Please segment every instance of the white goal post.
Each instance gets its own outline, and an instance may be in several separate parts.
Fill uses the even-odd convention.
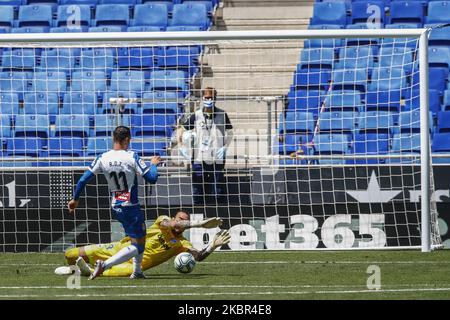
[[[106,33],[67,33],[61,34],[57,33],[39,34],[3,34],[0,40],[0,47],[7,48],[30,48],[42,50],[49,48],[120,48],[125,47],[130,48],[134,47],[139,48],[157,46],[191,46],[240,45],[251,55],[251,49],[254,44],[258,44],[260,58],[264,56],[265,47],[260,45],[272,45],[271,49],[276,50],[276,42],[291,41],[297,43],[299,51],[303,46],[303,41],[317,39],[321,40],[330,39],[379,39],[391,38],[407,47],[410,41],[415,43],[410,51],[414,59],[410,62],[405,62],[405,70],[410,68],[408,77],[412,78],[414,73],[418,72],[419,77],[420,121],[420,156],[415,153],[408,154],[404,153],[364,154],[348,153],[344,152],[336,154],[332,151],[303,154],[299,159],[308,161],[304,163],[296,163],[287,165],[288,168],[302,167],[311,177],[312,182],[317,182],[322,186],[331,182],[332,192],[339,191],[346,193],[344,197],[354,204],[355,210],[362,208],[368,213],[353,212],[365,217],[358,220],[361,226],[364,219],[368,220],[368,226],[364,225],[364,229],[369,230],[366,234],[371,235],[370,230],[385,228],[375,217],[384,213],[392,215],[392,224],[393,234],[398,234],[399,239],[391,239],[393,245],[387,245],[385,241],[376,242],[374,238],[363,236],[364,231],[359,229],[361,237],[357,242],[353,234],[346,243],[345,237],[349,233],[343,229],[353,227],[354,222],[349,218],[335,219],[330,231],[323,229],[331,223],[327,218],[329,214],[323,213],[322,232],[320,239],[324,244],[321,248],[328,249],[359,249],[421,248],[422,252],[428,252],[441,246],[437,223],[437,215],[435,201],[432,197],[434,186],[431,157],[429,112],[428,101],[428,41],[429,29],[379,29],[355,30],[348,29],[346,30],[278,30],[256,31],[220,31],[198,32],[136,32],[118,33],[114,32]],[[277,219],[272,219],[266,211],[266,206],[263,202],[256,205],[252,204],[250,217],[242,212],[236,217],[233,205],[227,202],[227,213],[230,223],[227,227],[233,227],[233,221],[241,222],[236,227],[233,234],[235,238],[232,244],[235,250],[243,250],[263,248],[270,249],[317,249],[314,245],[318,246],[315,239],[319,238],[314,232],[319,229],[315,218],[310,219],[304,216],[309,214],[295,208],[295,200],[293,205],[287,204],[287,221],[292,225],[286,231],[283,225],[283,232],[288,233],[285,242],[279,240],[279,233],[275,229],[279,228],[278,215],[281,210],[274,204],[272,212],[276,214]],[[2,173],[9,174],[16,169],[21,172],[31,172],[42,170],[49,167],[53,170],[66,170],[68,174],[60,174],[60,180],[46,182],[64,194],[60,200],[60,207],[62,223],[56,232],[62,236],[41,243],[41,234],[36,241],[35,237],[26,236],[28,243],[25,248],[33,247],[33,244],[38,243],[37,250],[53,246],[58,241],[62,244],[59,248],[65,248],[69,245],[74,245],[86,242],[93,242],[104,239],[87,236],[83,236],[79,239],[82,227],[92,225],[92,220],[89,210],[96,210],[95,206],[87,205],[82,218],[86,223],[81,226],[77,224],[73,225],[68,222],[71,218],[64,213],[64,202],[70,195],[70,186],[74,185],[76,175],[69,170],[80,170],[86,167],[78,165],[70,166],[57,166],[53,167],[51,163],[57,160],[76,163],[84,160],[88,161],[93,160],[94,156],[63,156],[58,158],[41,154],[32,158],[26,156],[8,156],[5,148],[1,159],[3,168]],[[267,95],[262,90],[252,89],[235,99],[231,88],[227,93],[217,92],[222,99],[226,107],[226,100],[233,96],[235,107],[240,104],[239,99],[250,101],[258,100],[263,102],[267,100],[269,119],[269,129],[263,133],[262,129],[266,130],[266,123],[254,135],[260,139],[269,142],[270,154],[265,153],[268,146],[262,154],[249,154],[239,149],[241,145],[236,142],[240,139],[244,140],[252,137],[235,130],[233,146],[237,146],[234,153],[234,159],[241,157],[248,161],[256,160],[263,167],[272,169],[281,165],[279,161],[292,158],[288,153],[284,154],[273,152],[273,144],[280,140],[278,135],[287,127],[280,128],[281,123],[277,123],[278,117],[282,118],[280,110],[276,109],[276,103],[283,99],[277,95],[272,95],[270,99],[266,99]],[[415,223],[409,221],[410,217],[415,217],[414,209],[405,209],[405,218],[397,222],[396,217],[396,206],[392,205],[392,212],[384,208],[392,204],[392,198],[386,201],[387,205],[374,206],[368,201],[355,202],[355,197],[349,198],[353,193],[346,189],[347,179],[354,179],[351,183],[353,190],[361,190],[367,187],[369,193],[371,183],[377,184],[378,191],[380,191],[380,182],[375,179],[383,179],[387,181],[387,185],[394,187],[394,181],[405,179],[411,183],[408,187],[418,192],[420,189],[420,204],[416,201],[414,205],[421,214]],[[170,190],[163,194],[151,193],[152,200],[146,200],[149,194],[147,189],[143,190],[140,195],[144,202],[144,208],[151,208],[156,211],[164,209],[166,213],[176,208],[187,207],[183,203],[182,194],[185,186],[191,183],[179,182],[179,185],[174,185],[177,178],[169,179],[160,180],[169,185],[168,190],[172,187],[180,189],[179,201],[170,196]],[[380,158],[387,159],[400,159],[413,157],[416,161],[406,163],[388,162],[374,166],[383,168],[383,174],[376,170],[371,172],[362,165],[345,163],[333,164],[333,162],[314,163],[315,160],[329,159],[343,161],[350,159],[376,159]],[[198,93],[210,82],[201,82],[202,72],[197,73],[188,79],[191,87],[187,89],[189,93],[182,99],[198,106],[201,98]],[[322,116],[327,103],[322,101],[315,119],[314,131],[308,133],[314,137],[306,143],[310,150],[321,143],[318,134],[320,130],[324,130],[327,118]],[[191,170],[190,163],[179,163],[174,160],[183,158],[178,154],[168,154],[162,157],[168,161],[166,167],[161,168],[161,173],[171,172],[177,174],[185,174]],[[111,105],[120,104],[139,104],[139,109],[145,102],[155,102],[151,100],[146,100],[139,92],[137,96],[122,96],[108,100]],[[243,111],[241,120],[238,111],[228,111],[234,113],[231,118],[245,127],[246,124],[253,124],[251,110]],[[262,182],[262,189],[250,189],[250,193],[243,195],[240,190],[236,196],[240,199],[244,196],[248,196],[252,200],[259,197],[266,199],[265,188]],[[233,61],[231,55],[224,59],[224,72],[235,72],[239,74],[239,61]],[[199,209],[202,213],[211,212],[222,206],[218,204],[205,204],[192,206],[193,213]],[[4,240],[13,233],[28,233],[29,229],[9,231],[7,222],[3,222],[2,231]],[[32,209],[16,208],[9,208],[5,204],[5,209],[16,211],[17,216],[25,210],[31,216],[30,220],[41,220],[32,213]],[[281,181],[273,178],[273,188],[277,188],[278,183],[285,185],[284,193],[285,198],[292,197],[288,191],[287,181]],[[242,162],[232,163],[227,154],[227,165],[236,169],[236,176],[242,174],[241,169]],[[336,173],[334,166],[342,170],[343,190],[333,178]],[[244,219],[261,217],[265,218],[265,224],[255,224],[256,219],[250,224],[243,223]],[[349,210],[346,203],[329,203],[327,199],[325,204],[335,208],[342,208]],[[323,67],[319,60],[317,69],[308,69],[308,77],[312,76],[321,71]],[[359,167],[360,172],[367,170],[366,176],[360,178],[356,172],[354,177],[349,176],[354,171]],[[242,62],[241,66],[245,72],[247,65],[252,66],[256,63],[250,63],[253,57],[249,56],[248,60]],[[416,229],[420,229],[420,241],[414,236],[409,237],[409,232]],[[362,117],[366,116],[366,112],[360,111],[354,113],[360,124]],[[101,222],[92,229],[101,233],[110,228],[104,229]],[[260,245],[257,235],[265,233],[265,244]],[[214,48],[209,48],[212,58],[219,59],[220,53],[214,53]],[[390,166],[399,166],[398,170],[394,170],[391,177],[385,172],[390,172]],[[276,72],[262,62],[261,66],[267,68],[267,74]],[[306,196],[306,192],[300,191],[302,195],[294,195],[300,203],[302,197]],[[54,216],[50,214],[45,218],[51,224]],[[39,179],[30,179],[35,186],[39,186]],[[181,113],[191,113],[186,105]],[[341,217],[350,212],[334,212]],[[55,227],[51,226],[43,233],[50,233]],[[333,139],[333,135],[337,131],[330,131],[328,138]],[[195,87],[195,79],[199,79],[202,84]],[[350,134],[354,137],[358,129],[354,128]],[[31,164],[31,166],[23,165],[14,166],[21,162]],[[325,90],[328,95],[332,90],[331,85]],[[85,192],[86,200],[90,197],[88,188]],[[204,56],[207,51],[202,49],[199,56]],[[14,129],[11,129],[11,139],[15,137]],[[98,204],[98,200],[92,199],[91,204]],[[349,133],[343,131],[337,135],[341,136]],[[375,207],[380,207],[379,212],[373,212]],[[342,89],[339,94],[344,95],[348,94]],[[287,244],[290,238],[299,238]],[[199,235],[191,234],[191,236],[203,237],[203,233]],[[270,244],[270,237],[273,237],[274,244]],[[160,197],[167,197],[168,201],[163,201]],[[268,232],[269,224],[273,224],[270,232]],[[115,115],[120,116],[119,111],[115,110]],[[331,177],[327,181],[323,174]],[[59,183],[63,185],[59,187],[52,183]],[[215,83],[213,78],[211,86],[215,87]],[[406,89],[412,91],[412,84]],[[344,49],[344,45],[334,50]],[[319,171],[311,175],[313,169]],[[171,204],[172,200],[180,205]],[[344,66],[342,70],[346,71],[348,67]],[[119,67],[112,67],[113,72]],[[14,241],[19,241],[17,234]],[[371,71],[371,77],[373,77],[375,72]],[[391,136],[389,145],[393,144]],[[40,209],[38,203],[34,208]],[[339,119],[340,122],[345,122],[345,119]],[[311,187],[310,194],[315,192]],[[327,211],[327,208],[322,208],[323,212]],[[401,226],[397,231],[397,223]],[[238,88],[240,93],[245,90]],[[13,240],[12,246],[17,247]],[[383,53],[377,53],[380,58]],[[378,245],[368,245],[374,242]],[[341,62],[346,58],[340,57]],[[276,236],[268,233],[275,232]],[[286,86],[286,93],[290,89]],[[408,165],[414,169],[407,169]],[[43,195],[36,195],[37,199]],[[406,199],[402,202],[406,206]],[[372,221],[371,214],[373,214],[374,221]],[[281,53],[280,60],[284,59]],[[108,75],[109,82],[112,76]],[[354,140],[348,143],[355,144]],[[408,235],[399,235],[403,232]],[[144,160],[149,158],[144,155]],[[250,184],[255,183],[250,179]],[[237,59],[243,58],[237,55]],[[123,123],[121,119],[117,123]],[[337,175],[335,179],[341,179]],[[270,124],[276,123],[275,127]],[[397,130],[393,127],[388,129]],[[321,128],[319,121],[323,124]],[[259,56],[253,59],[258,60]],[[420,175],[420,182],[417,181]],[[63,100],[61,96],[61,106]],[[286,144],[285,139],[282,144]],[[400,188],[397,184],[395,188]],[[276,191],[274,197],[277,197]],[[282,63],[278,67],[282,67]],[[410,194],[414,193],[410,190]]]

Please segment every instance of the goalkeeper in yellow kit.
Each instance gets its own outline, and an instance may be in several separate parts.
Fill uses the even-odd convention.
[[[202,250],[198,250],[193,248],[191,243],[182,236],[183,231],[189,228],[199,227],[204,228],[214,228],[220,226],[223,221],[219,218],[212,218],[196,222],[189,221],[189,216],[186,212],[180,211],[172,219],[167,216],[160,216],[151,227],[147,229],[146,236],[145,249],[142,262],[142,270],[146,270],[162,263],[182,252],[188,252],[192,254],[196,261],[202,261],[218,247],[228,243],[230,240],[230,236],[228,232],[223,230],[217,233],[209,246]],[[126,237],[120,241],[107,244],[97,244],[81,247],[68,249],[64,254],[69,265],[77,265],[80,269],[82,275],[89,276],[93,271],[86,263],[94,265],[97,260],[106,260],[112,256],[124,247],[130,245],[130,238]],[[130,276],[133,272],[133,264],[131,260],[130,261],[117,265],[103,272],[103,276],[107,276],[111,277],[118,276]],[[69,273],[68,267],[60,267],[54,271],[59,274],[65,274]]]

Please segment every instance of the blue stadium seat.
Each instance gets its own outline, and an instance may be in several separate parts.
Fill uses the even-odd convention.
[[[420,152],[420,134],[418,133],[412,133],[414,134],[406,133],[397,133],[399,134],[394,134],[393,139],[391,152],[394,153],[409,153],[416,152],[416,153]]]
[[[90,120],[88,115],[73,114],[71,115],[60,115],[56,117],[55,128],[55,137],[68,137],[66,136],[74,137],[78,137],[85,138],[89,136],[90,126]]]
[[[358,126],[358,133],[368,133],[387,134],[391,133],[395,123],[394,117],[392,113],[384,111],[370,111],[366,112],[362,112],[360,113],[357,126]]]
[[[432,152],[436,152],[449,153],[450,151],[450,135],[449,131],[444,133],[437,133],[433,136],[432,151]],[[433,159],[434,163],[436,159]]]
[[[48,115],[34,115],[28,114],[26,115],[16,115],[14,134],[15,137],[32,137],[49,138],[49,126],[50,124]]]
[[[9,92],[1,92],[0,95],[0,114],[4,115],[13,116],[19,114],[19,97],[17,93]]]
[[[129,10],[128,5],[118,4],[113,4],[109,5],[106,4],[102,5],[97,5],[96,8],[95,22],[95,26],[108,26],[112,25],[127,26],[129,23]]]
[[[131,70],[129,71],[116,71],[112,72],[110,89],[113,91],[131,92],[132,91],[142,93],[145,89],[145,71]]]
[[[88,139],[86,155],[89,156],[96,156],[108,151],[112,149],[112,141],[111,137],[106,137],[100,138],[96,137],[92,137]]]
[[[0,8],[0,26],[8,29],[14,27],[14,8],[13,6],[5,5],[1,5]]]
[[[28,93],[24,95],[24,105],[23,109],[25,114],[54,115],[59,114],[59,99],[57,93],[49,93],[41,92],[39,93]]]
[[[164,47],[159,49],[156,53],[156,60],[155,65],[160,69],[173,69],[186,71],[191,76],[198,71],[198,54],[194,52],[188,47]]]
[[[179,96],[176,92],[162,91],[152,91],[148,92],[145,92],[144,94],[147,100],[153,102],[176,102],[180,104],[184,104],[184,99]]]
[[[7,138],[9,138],[12,136],[11,119],[9,115],[5,114],[0,114],[0,139],[2,143],[1,148],[2,149],[5,147],[4,144],[6,142]]]
[[[429,37],[429,45],[432,46],[450,46],[450,26],[445,27],[437,28],[431,30]],[[424,27],[430,27],[435,25],[424,25]]]
[[[297,89],[301,88],[311,90],[328,90],[329,85],[331,78],[331,70],[309,69],[300,69],[295,72],[294,77],[294,87]]]
[[[438,47],[432,46],[434,47],[429,47],[429,52],[428,56],[429,60],[429,66],[432,67],[444,67],[448,69],[450,68],[450,47],[436,46]]]
[[[132,132],[132,136],[164,136],[168,137],[172,134],[173,128],[176,122],[176,119],[175,115],[169,114],[146,114],[144,115],[134,115],[131,120]]]
[[[33,26],[31,27],[20,27],[12,28],[10,31],[15,34],[20,33],[45,33],[49,32],[50,28],[49,27],[37,26]]]
[[[313,30],[330,30],[339,29],[343,29],[344,27],[343,25],[333,24],[310,24],[309,26],[308,24],[308,29]]]
[[[308,49],[315,48],[336,48],[342,46],[342,39],[309,39],[304,41],[304,48]]]
[[[205,29],[204,27],[198,26],[168,26],[166,29],[166,31],[176,32],[181,31],[204,31]]]
[[[332,76],[333,90],[346,90],[359,91],[362,93],[366,91],[367,80],[368,76],[368,72],[363,69],[353,69],[347,70],[333,70]]]
[[[426,24],[437,23],[447,24],[450,20],[450,2],[446,1],[433,1],[429,3],[428,8],[428,14],[425,20]]]
[[[135,151],[138,155],[142,157],[147,156],[164,156],[168,155],[166,150],[167,146],[166,142],[162,141],[147,141],[139,139],[134,139],[131,141],[130,148],[131,150]]]
[[[418,67],[418,62],[413,61],[413,53],[410,49],[403,47],[396,47],[386,46],[382,45],[380,49],[378,67],[395,68],[403,68],[404,72],[408,75],[412,73],[414,69]]]
[[[31,74],[27,72],[0,72],[0,89],[2,93],[15,93],[19,94],[19,100],[22,100],[23,93],[28,90],[28,84]]]
[[[325,111],[341,111],[358,112],[364,109],[364,105],[361,100],[361,95],[359,91],[352,91],[348,90],[338,91],[335,90],[330,92],[330,94],[326,96],[325,103]]]
[[[48,144],[48,155],[51,157],[82,157],[84,154],[83,149],[84,143],[84,139],[79,137],[50,137]]]
[[[142,98],[146,101],[142,103],[142,113],[165,113],[163,114],[172,113],[177,114],[179,105],[176,101],[155,101],[154,98],[154,93],[152,92],[145,92],[142,97]]]
[[[406,87],[406,78],[402,69],[396,68],[377,68],[373,70],[371,83],[368,86],[368,91],[366,97],[366,102],[367,104],[366,111],[391,111],[398,112],[400,107],[402,95],[402,89]]]
[[[161,91],[161,90],[165,91],[169,90],[170,91],[177,91],[187,93],[188,89],[188,86],[185,72],[181,71],[169,70],[163,71],[153,71],[150,75],[150,79],[149,90]]]
[[[373,52],[375,56],[377,53],[377,46],[381,40],[377,38],[348,38],[343,41],[346,46],[368,46],[368,45],[372,46]],[[355,30],[362,29],[368,29],[368,24],[366,23],[358,23],[354,24],[346,25],[346,29],[357,29]],[[379,26],[375,25],[374,23],[374,28]]]
[[[89,5],[59,5],[57,11],[57,16],[56,23],[55,27],[59,27],[64,26],[72,27],[89,26],[91,22],[91,9]]]
[[[78,29],[79,28],[60,27],[56,27],[50,28],[50,33],[67,33],[82,32],[86,32],[88,31],[88,27],[82,26]]]
[[[76,60],[80,55],[81,51],[77,48],[47,48],[42,51],[40,64],[37,70],[42,71],[60,71],[68,73],[75,67]]]
[[[134,18],[131,24],[133,26],[149,26],[158,27],[162,32],[168,25],[168,10],[166,5],[160,4],[151,4],[147,3],[142,5],[136,5],[134,11]]]
[[[207,9],[205,5],[200,3],[195,3],[191,4],[175,4],[173,9],[172,18],[170,25],[173,26],[193,26],[200,27],[204,30],[207,30],[210,24],[210,21],[208,17]]]
[[[14,70],[19,70],[21,71],[30,70],[30,71],[34,69],[36,65],[36,51],[33,49],[17,48],[12,49],[4,51],[2,57],[2,67],[4,71],[9,69]]]
[[[340,154],[344,155],[352,152],[345,134],[319,134],[314,137],[314,155],[333,155]],[[321,164],[345,164],[347,160],[343,159],[321,159],[316,161],[316,163]]]
[[[204,4],[206,8],[209,15],[211,15],[211,14],[213,10],[214,4],[212,1],[198,0],[184,0],[180,2],[184,4],[192,4],[199,3]]]
[[[352,47],[347,47],[339,49],[339,61],[335,65],[335,69],[372,69],[374,64],[374,57],[372,48],[369,46],[354,46]]]
[[[400,112],[399,117],[399,123],[398,127],[395,128],[394,133],[420,133],[420,111],[418,110],[411,110],[413,111],[408,111]]]
[[[47,148],[47,139],[42,138],[28,137],[25,138],[21,137],[15,137],[7,140],[7,150],[6,155],[13,157],[24,157],[22,156],[31,157],[36,157],[45,156],[44,148]]]
[[[168,10],[168,12],[172,12],[173,11],[174,1],[172,0],[142,0],[142,4],[161,4],[166,6]],[[180,3],[178,2],[180,1],[176,0],[177,2],[175,3]]]
[[[119,68],[134,69],[142,70],[142,69],[146,70],[150,69],[154,67],[154,62],[155,48],[151,47],[128,48],[124,47],[125,48],[119,48],[118,53],[118,64]]]
[[[440,96],[443,92],[446,88],[446,84],[449,74],[449,67],[442,67],[443,63],[439,56],[435,58],[439,62],[435,64],[433,62],[429,68],[429,90],[437,90]],[[418,90],[420,83],[420,74],[418,71],[413,74],[412,80],[412,84],[413,90]],[[435,67],[434,65],[441,65],[441,67]]]
[[[391,3],[390,12],[390,24],[397,23],[423,23],[424,19],[424,13],[423,6],[420,2],[410,1],[396,1]]]
[[[24,4],[22,0],[0,0],[0,5],[3,6],[12,6],[15,8],[13,9],[18,11],[19,6],[23,4]]]
[[[20,6],[17,24],[18,27],[37,26],[53,27],[53,19],[52,6],[44,4],[37,4],[33,5],[24,5]]]
[[[346,7],[345,3],[341,2],[315,2],[313,10],[313,16],[310,22],[311,25],[337,25],[344,26],[347,24]]]
[[[319,115],[320,127],[320,133],[336,133],[343,134],[347,135],[349,142],[352,138],[353,134],[357,120],[357,113],[353,112],[339,112],[333,111],[331,112],[324,112]]]
[[[121,26],[114,25],[110,26],[102,26],[90,27],[88,28],[88,32],[122,32],[126,30],[128,28],[125,26]]]
[[[118,106],[117,104],[110,104],[110,98],[117,98],[121,97],[132,98],[137,98],[136,92],[123,92],[119,91],[117,92],[108,92],[103,95],[102,107],[100,111],[102,113],[115,113]],[[135,114],[139,113],[138,102],[134,103],[129,103],[122,105],[124,106],[119,106],[119,113],[126,114]]]
[[[138,0],[99,0],[99,4],[123,4],[131,6],[137,5],[135,4],[139,3]]]
[[[443,111],[438,113],[437,122],[437,132],[440,133],[450,132],[450,112],[448,111]]]
[[[356,134],[353,144],[354,152],[355,155],[381,155],[389,153],[390,137],[390,133],[367,132],[363,131]],[[381,157],[379,158],[362,158],[355,157],[354,164],[374,164],[385,163],[385,159]]]
[[[78,71],[73,72],[72,77],[71,89],[74,91],[89,92],[97,92],[95,93],[106,91],[106,76],[105,72],[99,71]]]
[[[64,95],[63,106],[60,111],[60,114],[64,114],[93,115],[97,113],[98,103],[96,94],[92,92],[69,92]]]
[[[116,115],[112,114],[101,114],[95,116],[95,135],[98,136],[106,136],[111,137],[112,133],[116,127],[118,119]],[[128,115],[122,115],[122,122],[121,124],[125,126],[129,126],[131,125],[130,118]]]
[[[367,23],[368,19],[375,14],[379,14],[380,21],[381,27],[384,25],[386,18],[385,16],[384,3],[383,1],[373,1],[363,1],[353,2],[351,6],[351,24],[362,23]]]
[[[96,0],[59,0],[60,5],[69,5],[73,4],[78,5],[88,5],[92,8],[94,8],[98,3],[98,1]]]
[[[81,55],[79,61],[80,68],[87,70],[93,70],[111,72],[111,70],[115,65],[115,61],[116,57],[115,50],[111,48],[86,48],[81,51]]]
[[[443,98],[442,111],[450,111],[450,90],[446,90],[444,93]]]
[[[127,28],[127,32],[154,32],[165,31],[160,29],[162,28],[159,27],[147,26],[132,26]]]
[[[334,49],[330,48],[325,48],[321,49],[317,48],[318,49],[302,49],[300,57],[300,62],[298,66],[298,70],[303,69],[307,69],[316,68],[322,70],[326,69],[331,70],[334,64]]]
[[[298,134],[300,133],[309,135],[313,133],[315,126],[314,114],[310,112],[306,112],[288,111],[284,118],[283,114],[280,115],[279,126],[280,133],[285,134],[290,134],[294,133]]]
[[[31,82],[31,86],[29,90],[33,92],[44,92],[61,94],[67,90],[67,83],[66,74],[63,72],[57,72],[50,71],[46,72],[34,72],[34,78]]]
[[[288,93],[288,110],[307,112],[311,112],[317,115],[323,101],[325,97],[325,91],[311,90],[293,90]]]
[[[440,94],[437,90],[431,89],[429,91],[429,111],[431,111],[433,115],[433,117],[436,117],[438,112],[441,110]],[[405,111],[409,111],[417,109],[420,109],[420,94],[419,89],[415,89],[411,91],[411,96],[407,98],[409,99],[405,99],[405,105],[403,109]]]

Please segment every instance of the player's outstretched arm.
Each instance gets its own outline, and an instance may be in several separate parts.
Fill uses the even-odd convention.
[[[81,195],[82,192],[89,181],[94,177],[94,172],[93,174],[90,170],[86,170],[82,177],[79,180],[76,187],[73,198],[69,201],[68,206],[69,211],[70,213],[74,213],[78,205],[78,200]]]
[[[148,168],[144,161],[137,156],[136,155],[137,159],[136,160],[139,166],[143,173],[142,176],[146,182],[153,184],[157,182],[158,176],[158,171],[157,167],[161,160],[160,156],[155,156],[151,158],[151,164]]]
[[[221,246],[230,242],[231,237],[227,230],[220,230],[215,236],[212,242],[204,249],[200,251],[197,250],[193,248],[188,249],[188,253],[189,251],[194,257],[196,261],[201,261],[205,259],[207,257],[216,249]]]
[[[206,229],[214,228],[218,227],[222,225],[223,221],[221,218],[219,218],[213,217],[215,218],[210,218],[203,220],[198,221],[178,220],[172,220],[166,219],[161,221],[160,226],[167,228],[172,228],[179,232],[183,232],[185,229],[194,228],[208,228]]]

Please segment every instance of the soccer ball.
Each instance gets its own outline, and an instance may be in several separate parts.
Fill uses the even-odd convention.
[[[181,273],[188,273],[192,272],[196,264],[196,262],[192,254],[185,252],[177,255],[174,260],[174,266],[177,271]]]

